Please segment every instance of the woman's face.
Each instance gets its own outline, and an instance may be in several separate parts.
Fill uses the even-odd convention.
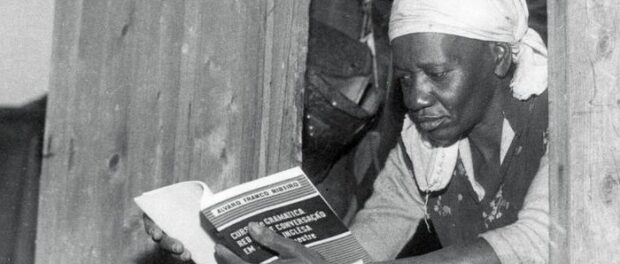
[[[450,35],[438,33],[415,33],[398,37],[392,41],[394,56],[394,75],[402,88],[404,103],[408,110],[408,116],[416,125],[419,131],[436,146],[447,146],[466,136],[473,127],[482,120],[487,110],[497,85],[496,77],[494,71],[496,63],[491,51],[491,46],[486,42]]]

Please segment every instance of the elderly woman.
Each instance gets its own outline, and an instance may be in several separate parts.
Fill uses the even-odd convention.
[[[401,88],[408,113],[402,129],[400,143],[391,153],[383,170],[376,180],[372,196],[355,218],[350,229],[375,260],[399,263],[543,263],[547,261],[548,241],[548,201],[546,156],[547,103],[546,88],[546,49],[537,33],[527,27],[527,7],[524,0],[397,0],[393,4],[389,33],[393,50],[395,80]],[[279,253],[278,263],[324,263],[321,255],[252,223],[249,230],[255,240]],[[394,260],[413,235],[419,222],[428,226],[431,220],[444,248],[423,256]],[[216,256],[221,263],[246,263],[222,246],[217,245]]]
[[[431,219],[444,248],[419,259],[440,262],[464,261],[468,263],[540,263],[546,261],[548,236],[547,169],[544,155],[547,123],[546,67],[546,50],[538,34],[527,27],[527,8],[524,0],[445,0],[439,1],[403,0],[394,2],[391,19],[390,32],[394,55],[394,74],[402,89],[408,116],[401,133],[402,143],[393,151],[383,172],[376,182],[373,197],[357,215],[352,229],[376,260],[392,260],[412,234],[417,219]],[[384,238],[372,242],[371,237]],[[391,223],[381,227],[379,223]]]

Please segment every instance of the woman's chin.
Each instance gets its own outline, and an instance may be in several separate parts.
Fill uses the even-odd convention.
[[[435,147],[447,147],[452,145],[458,141],[460,137],[448,135],[443,135],[440,133],[436,133],[440,131],[432,131],[432,132],[425,133],[427,132],[422,132],[422,134],[425,140]]]

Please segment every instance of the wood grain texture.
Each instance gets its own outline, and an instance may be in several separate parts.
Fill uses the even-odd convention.
[[[301,157],[301,136],[302,92],[307,40],[308,1],[263,0],[259,1],[221,1],[85,0],[56,2],[52,73],[45,138],[36,252],[36,263],[163,263],[156,255],[150,256],[153,244],[144,232],[140,212],[131,199],[143,192],[179,181],[194,179],[203,180],[218,190],[299,164]]]
[[[551,231],[551,263],[617,263],[620,259],[620,181],[620,87],[620,51],[615,44],[620,37],[620,2],[612,0],[601,0],[559,1],[549,1],[549,36],[551,120],[550,181],[552,226]]]

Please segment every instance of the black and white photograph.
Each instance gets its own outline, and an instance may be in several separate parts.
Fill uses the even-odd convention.
[[[620,2],[616,0],[75,0],[0,0],[0,264],[511,264],[620,264],[620,50],[614,46],[620,35]]]

